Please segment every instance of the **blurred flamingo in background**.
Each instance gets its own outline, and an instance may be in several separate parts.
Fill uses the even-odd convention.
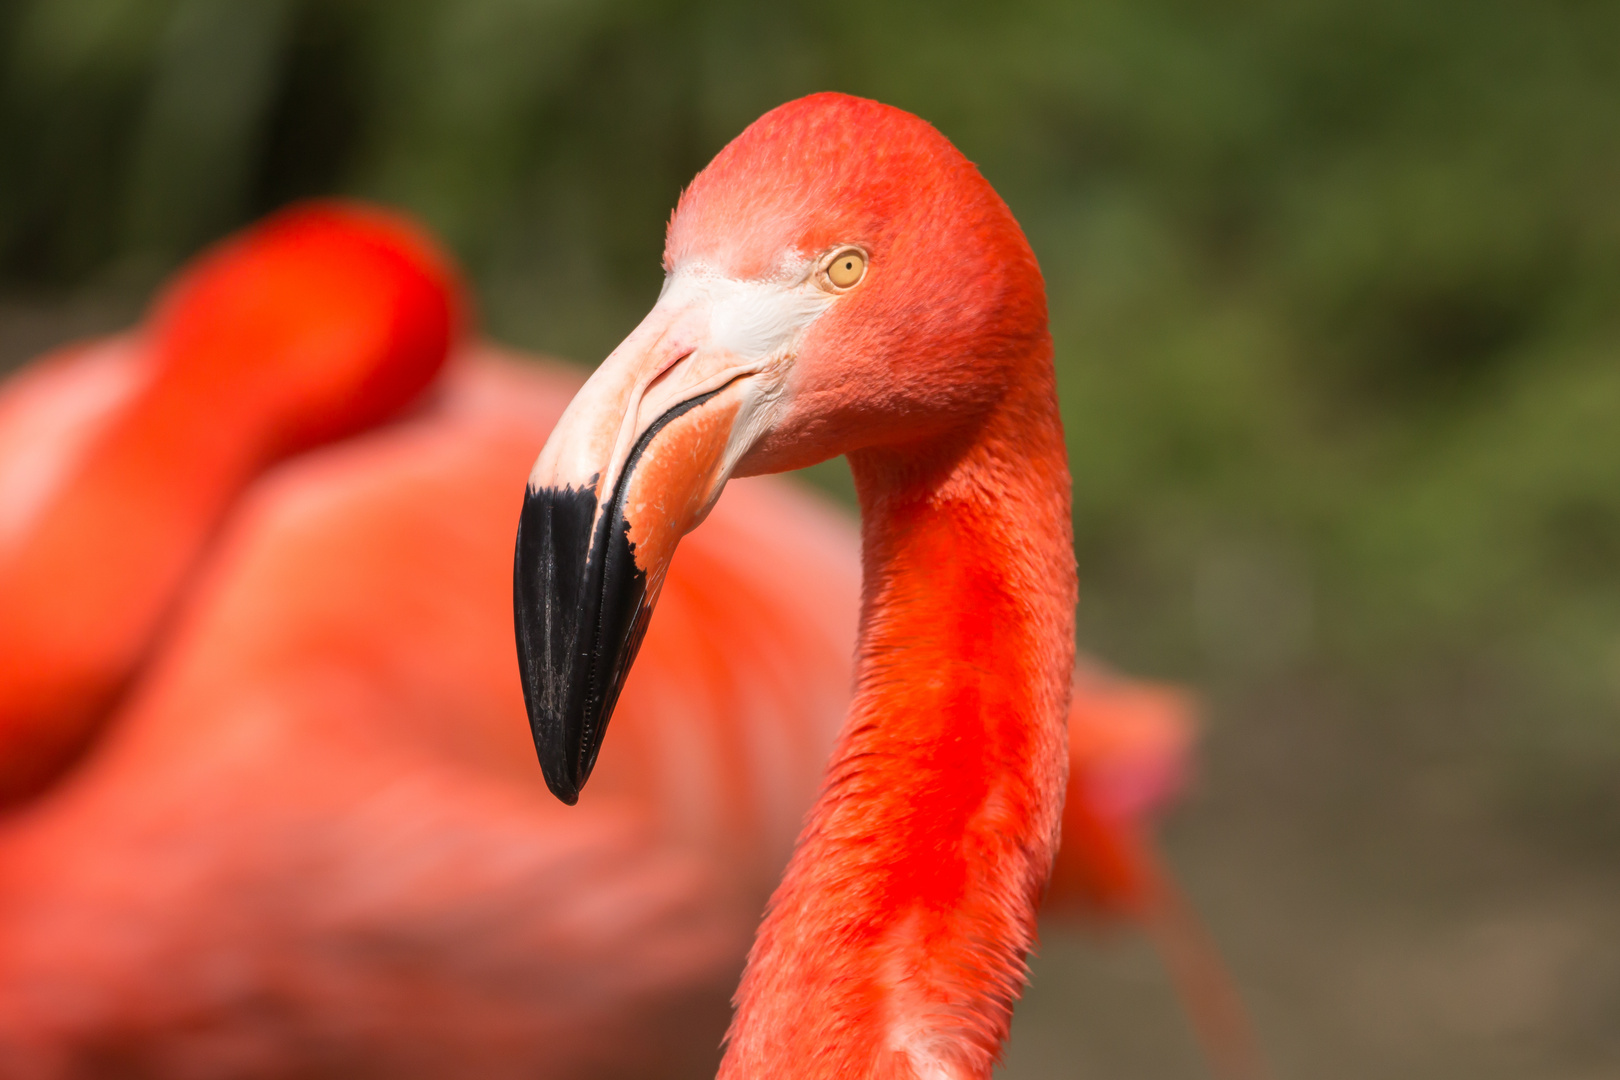
[[[362,430],[398,411],[423,391],[443,363],[455,319],[448,269],[422,241],[395,222],[349,214],[350,227],[330,211],[270,225],[255,241],[224,248],[172,289],[143,332],[64,351],[16,381],[0,405],[0,688],[0,799],[14,799],[44,784],[84,742],[123,681],[137,664],[209,535],[243,487],[273,462],[298,450]]]
[[[0,827],[0,1055],[7,1076],[527,1076],[696,1075],[712,1068],[749,935],[810,803],[848,695],[859,585],[858,539],[846,518],[778,480],[737,482],[668,569],[659,614],[617,708],[613,752],[584,807],[566,812],[545,795],[525,733],[508,621],[512,493],[581,380],[567,369],[460,342],[458,289],[448,265],[412,227],[372,210],[325,203],[284,213],[203,257],[164,294],[145,328],[44,359],[0,390],[0,791],[15,803]],[[1093,806],[1088,833],[1060,856],[1054,903],[1140,919],[1154,904],[1141,817],[1178,786],[1188,731],[1179,698],[1097,677],[1083,683],[1072,714],[1071,808]]]

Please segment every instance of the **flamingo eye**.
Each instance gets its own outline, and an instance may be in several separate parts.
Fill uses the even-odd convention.
[[[831,284],[838,289],[846,289],[852,287],[862,279],[866,266],[866,259],[861,251],[854,249],[846,249],[836,254],[827,267],[826,275]]]

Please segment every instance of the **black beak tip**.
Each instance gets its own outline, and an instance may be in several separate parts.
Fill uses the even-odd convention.
[[[577,804],[579,797],[581,786],[554,780],[549,771],[545,776],[548,788],[560,801],[566,805],[572,806]]]
[[[566,805],[576,805],[589,773],[582,774],[575,759],[577,741],[562,734],[562,725],[540,721],[531,713],[530,722],[536,750],[545,784],[554,796]]]
[[[527,489],[519,521],[514,562],[514,611],[517,651],[525,701],[537,753],[548,788],[563,803],[573,806],[590,774],[621,686],[637,651],[650,609],[646,601],[646,576],[635,565],[626,522],[616,512],[596,522],[597,501],[593,489]]]
[[[593,768],[618,697],[641,643],[657,594],[644,569],[637,565],[623,506],[624,487],[647,446],[664,426],[712,398],[718,389],[673,406],[641,435],[622,469],[609,504],[598,520],[597,476],[582,487],[527,487],[519,522],[514,560],[514,611],[518,659],[531,730],[548,787],[564,804],[574,805]]]

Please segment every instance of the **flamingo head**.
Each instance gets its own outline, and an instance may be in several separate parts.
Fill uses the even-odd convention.
[[[397,215],[361,204],[324,200],[296,205],[219,244],[186,270],[159,300],[149,324],[164,381],[187,390],[199,415],[212,415],[219,424],[243,423],[243,417],[222,415],[234,401],[250,412],[272,458],[367,429],[410,405],[435,379],[463,322],[460,284],[453,266],[418,228]]]
[[[556,426],[530,476],[517,542],[514,591],[519,658],[531,725],[548,786],[570,804],[588,777],[678,540],[703,519],[729,477],[794,469],[851,451],[929,443],[985,414],[1022,376],[1027,365],[1048,355],[1044,288],[1032,251],[1007,207],[971,163],[929,124],[896,108],[838,94],[819,94],[783,105],[760,118],[724,149],[684,192],[667,231],[664,287],[652,310],[590,378]]]

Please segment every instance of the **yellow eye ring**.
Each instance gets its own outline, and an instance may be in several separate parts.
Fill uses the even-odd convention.
[[[851,288],[863,278],[866,267],[866,258],[863,252],[849,247],[837,253],[827,266],[825,271],[827,278],[835,288],[846,289]]]

